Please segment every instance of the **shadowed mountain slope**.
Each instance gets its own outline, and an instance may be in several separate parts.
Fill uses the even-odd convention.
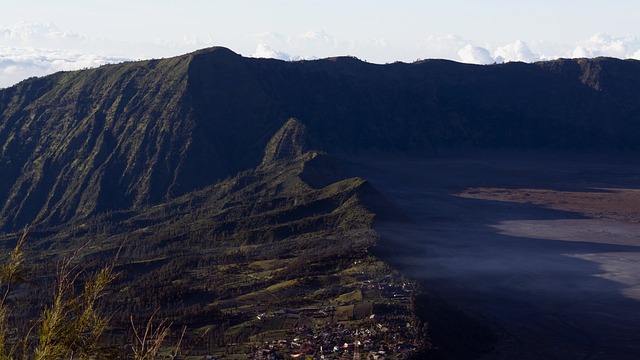
[[[469,148],[568,149],[596,151],[637,151],[640,144],[640,61],[607,59],[561,60],[534,64],[512,63],[489,66],[479,66],[436,60],[407,64],[374,65],[347,57],[297,62],[244,58],[224,48],[212,48],[175,58],[121,64],[27,80],[11,88],[0,90],[0,204],[0,225],[7,230],[22,227],[40,214],[44,223],[58,224],[106,211],[133,208],[160,203],[260,164],[267,141],[292,116],[305,121],[309,147],[333,154],[387,153],[427,156]],[[272,156],[280,156],[289,151],[275,146]]]

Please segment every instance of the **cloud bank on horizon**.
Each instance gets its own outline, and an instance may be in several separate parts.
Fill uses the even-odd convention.
[[[274,32],[266,32],[247,36],[247,42],[232,50],[254,57],[287,60],[313,59],[343,55],[351,55],[370,62],[379,63],[399,61],[412,62],[420,59],[439,58],[474,64],[488,64],[514,61],[531,62],[564,58],[570,58],[607,56],[625,59],[640,59],[640,38],[636,36],[613,36],[600,33],[572,44],[559,44],[546,41],[516,41],[503,45],[477,44],[459,35],[431,36],[423,37],[413,43],[396,41],[384,38],[364,39],[344,39],[319,30],[315,30],[296,35],[287,35]],[[44,24],[20,22],[9,26],[0,24],[0,88],[12,85],[28,77],[45,75],[60,71],[94,67],[104,64],[146,58],[153,58],[176,55],[215,45],[211,38],[204,40],[187,36],[179,44],[159,41],[142,43],[138,42],[117,42],[90,38],[76,33],[62,30],[52,24]]]
[[[62,30],[53,24],[29,23],[19,22],[8,26],[0,24],[0,88],[10,86],[29,77],[46,75],[61,71],[66,71],[97,67],[106,64],[142,59],[163,57],[177,55],[201,48],[214,45],[210,40],[204,41],[194,37],[185,37],[181,43],[156,41],[152,42],[124,42],[90,38],[80,34]]]
[[[640,60],[640,38],[635,36],[616,37],[601,33],[596,34],[585,40],[572,44],[557,44],[545,41],[527,42],[520,40],[500,46],[478,45],[458,35],[452,34],[444,36],[430,36],[417,42],[414,49],[398,49],[384,39],[361,41],[347,41],[336,38],[319,30],[292,37],[270,32],[252,35],[259,43],[251,56],[261,58],[274,58],[284,60],[312,59],[338,55],[353,55],[372,62],[411,61],[430,58],[446,59],[473,64],[488,64],[518,61],[523,62],[532,62],[550,60],[561,58],[590,58],[602,56]],[[393,58],[389,56],[397,52],[399,57]]]
[[[44,75],[59,71],[80,69],[99,66],[106,63],[119,62],[125,60],[124,58],[101,55],[95,52],[78,50],[88,40],[81,35],[63,31],[50,24],[38,24],[18,23],[10,26],[0,26],[0,87],[8,86],[28,77]]]

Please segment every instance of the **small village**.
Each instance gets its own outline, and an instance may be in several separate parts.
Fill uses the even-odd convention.
[[[417,345],[414,341],[415,333],[410,323],[398,323],[394,324],[381,322],[376,322],[372,317],[371,321],[366,321],[359,324],[329,324],[319,329],[297,328],[298,337],[291,340],[274,340],[265,344],[262,348],[256,350],[254,359],[283,359],[287,358],[318,359],[331,359],[354,358],[374,359],[401,358],[416,349]]]
[[[396,284],[365,281],[360,284],[361,291],[375,290],[381,296],[382,303],[376,304],[366,301],[344,306],[321,308],[308,308],[283,310],[270,314],[259,314],[261,318],[271,318],[286,317],[295,321],[298,326],[294,327],[288,338],[264,341],[253,349],[253,359],[260,359],[374,359],[405,358],[417,349],[416,332],[406,311],[410,305],[411,295],[414,290],[412,284],[407,282]]]

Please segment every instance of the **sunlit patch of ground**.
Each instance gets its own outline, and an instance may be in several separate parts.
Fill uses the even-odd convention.
[[[464,198],[490,200],[539,205],[548,208],[552,209],[576,212],[592,218],[598,218],[606,220],[636,223],[640,223],[640,189],[590,188],[581,191],[563,191],[548,189],[476,188],[470,188],[457,195]]]

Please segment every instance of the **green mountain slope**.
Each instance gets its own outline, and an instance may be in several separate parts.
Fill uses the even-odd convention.
[[[350,57],[298,62],[243,58],[225,48],[213,48],[175,58],[104,66],[97,69],[55,74],[44,78],[27,80],[11,88],[0,90],[0,170],[3,174],[0,183],[0,222],[5,230],[23,227],[40,214],[44,223],[55,224],[82,219],[88,215],[160,203],[259,164],[267,141],[290,117],[302,119],[308,127],[309,147],[341,155],[355,155],[364,152],[428,155],[471,148],[555,148],[585,150],[638,150],[640,81],[640,62],[609,59],[563,60],[533,64],[512,63],[492,66],[474,66],[434,60],[411,64],[372,65]]]
[[[370,206],[386,201],[363,179],[350,178],[328,183],[324,177],[312,183],[326,182],[323,186],[313,187],[302,178],[313,179],[326,155],[304,148],[306,128],[299,120],[290,119],[269,141],[259,166],[224,180],[157,205],[104,213],[78,223],[73,222],[51,227],[40,226],[31,231],[29,243],[29,275],[38,280],[35,287],[27,287],[15,300],[25,312],[14,315],[18,324],[29,316],[29,309],[35,309],[48,301],[48,293],[32,290],[46,287],[60,257],[76,252],[76,261],[89,272],[107,262],[119,253],[116,269],[121,275],[116,284],[117,295],[106,300],[105,307],[112,311],[112,341],[119,345],[130,340],[126,332],[132,318],[135,323],[144,323],[153,314],[176,324],[187,324],[188,348],[217,353],[223,350],[246,354],[248,344],[261,343],[265,339],[299,338],[306,335],[297,328],[314,326],[316,320],[329,327],[340,321],[345,326],[353,326],[372,314],[386,315],[376,323],[413,321],[408,298],[394,299],[377,288],[362,292],[363,284],[390,284],[406,280],[369,251],[379,240],[372,227],[375,216]],[[416,336],[412,328],[393,333],[412,343]],[[229,350],[229,343],[240,343],[240,347]],[[300,313],[314,312],[315,320]],[[14,237],[10,235],[1,240],[11,243]]]
[[[186,86],[186,70],[188,58],[163,61],[154,61],[108,66],[86,71],[57,74],[50,78],[34,80],[34,84],[24,83],[2,94],[8,104],[2,107],[2,163],[6,175],[2,179],[2,222],[10,226],[23,226],[42,213],[43,220],[58,223],[115,208],[124,208],[159,201],[170,195],[180,169],[180,161],[189,147],[187,140],[193,127],[187,116],[183,99]],[[38,93],[24,106],[14,105],[21,95],[5,96],[14,91],[20,93],[21,87],[41,86]]]

